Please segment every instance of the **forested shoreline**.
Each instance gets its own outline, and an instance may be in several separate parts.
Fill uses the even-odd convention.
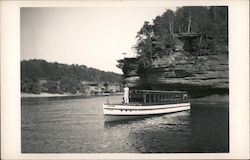
[[[44,60],[36,59],[31,60],[25,60],[21,61],[21,92],[38,94],[42,92],[51,93],[57,93],[61,94],[66,93],[77,94],[75,93],[90,94],[94,94],[103,92],[118,91],[122,79],[121,75],[111,72],[100,71],[100,70],[94,68],[90,68],[84,65],[72,64],[73,65],[63,64],[56,62],[51,63]]]

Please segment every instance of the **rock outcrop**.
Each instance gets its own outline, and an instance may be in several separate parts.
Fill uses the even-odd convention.
[[[215,94],[228,94],[229,90],[229,83],[228,60],[228,53],[226,47],[224,52],[218,52],[205,49],[201,49],[196,52],[192,52],[182,49],[186,47],[184,41],[176,38],[176,44],[171,53],[166,55],[154,55],[151,65],[146,69],[142,71],[140,69],[140,61],[139,57],[133,58],[127,58],[117,61],[121,64],[117,67],[121,67],[124,73],[125,80],[131,88],[140,89],[172,90],[183,90],[188,91],[191,97],[201,97],[210,95]]]

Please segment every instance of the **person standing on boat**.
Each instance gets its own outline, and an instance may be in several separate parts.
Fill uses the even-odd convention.
[[[126,104],[129,103],[129,89],[127,85],[128,84],[125,84],[124,91],[124,101]]]

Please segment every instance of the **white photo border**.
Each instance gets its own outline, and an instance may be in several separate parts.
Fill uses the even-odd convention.
[[[188,0],[162,0],[154,1],[150,0],[134,1],[126,0],[120,1],[116,0],[104,1],[62,1],[58,0],[52,1],[7,1],[0,1],[1,25],[1,158],[4,159],[248,159],[249,157],[249,1],[245,0],[236,0],[232,1],[220,0],[198,0],[194,1]],[[229,12],[229,93],[229,98],[230,102],[229,107],[229,133],[230,137],[229,144],[229,153],[196,153],[154,154],[114,154],[110,153],[104,154],[21,154],[21,114],[20,91],[20,7],[92,7],[96,6],[101,7],[132,6],[136,7],[159,6],[216,6],[218,5],[228,6]]]

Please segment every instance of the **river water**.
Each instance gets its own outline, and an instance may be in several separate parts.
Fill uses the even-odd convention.
[[[217,103],[205,102],[200,102],[192,101],[191,106],[191,111],[186,111],[130,121],[111,123],[104,123],[104,118],[102,112],[102,104],[106,101],[106,97],[79,98],[59,97],[57,98],[22,98],[21,113],[21,147],[22,153],[205,153],[225,153],[229,152],[229,112],[228,103],[216,102]],[[121,100],[121,96],[114,96],[109,98],[110,101],[117,102]]]

